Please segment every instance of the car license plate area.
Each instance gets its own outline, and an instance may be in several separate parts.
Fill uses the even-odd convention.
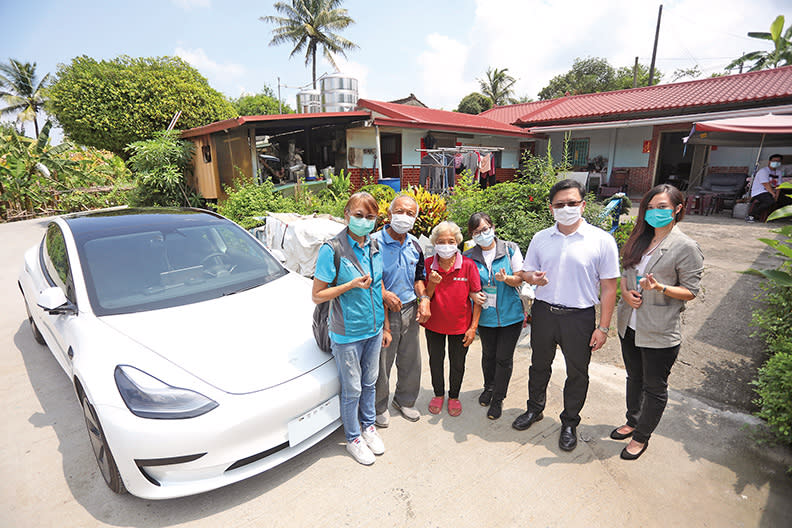
[[[336,420],[340,417],[340,400],[338,396],[334,397],[288,423],[288,434],[290,447],[294,447],[300,443]]]

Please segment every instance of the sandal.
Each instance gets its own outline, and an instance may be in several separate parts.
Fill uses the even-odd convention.
[[[455,417],[460,415],[462,411],[461,403],[459,399],[453,399],[449,398],[448,403],[448,411],[449,415]]]
[[[439,414],[442,410],[443,405],[444,401],[443,395],[438,397],[433,397],[430,401],[428,407],[429,412],[433,414]]]

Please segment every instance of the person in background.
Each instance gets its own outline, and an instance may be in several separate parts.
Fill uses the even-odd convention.
[[[676,225],[684,218],[684,195],[675,187],[663,184],[655,187],[646,194],[641,201],[635,226],[622,251],[623,270],[621,280],[622,297],[618,306],[618,329],[627,376],[626,385],[626,424],[611,431],[611,438],[619,440],[633,437],[621,453],[621,459],[632,460],[639,458],[647,448],[652,433],[659,423],[667,402],[667,382],[670,370],[678,355],[681,341],[680,317],[686,302],[694,299],[699,290],[703,267],[703,255],[697,243],[683,233]]]
[[[445,376],[444,371],[446,340],[448,343],[449,369],[448,414],[457,417],[462,411],[459,395],[465,370],[465,359],[469,345],[474,341],[482,307],[470,300],[471,294],[481,291],[479,274],[475,263],[458,252],[458,247],[463,238],[459,227],[453,222],[444,221],[436,225],[429,236],[436,253],[425,260],[428,278],[426,294],[431,298],[430,308],[431,316],[423,325],[425,329],[434,397],[429,402],[429,411],[433,414],[439,414],[443,406],[445,394]]]
[[[554,184],[549,191],[550,207],[556,221],[555,225],[536,234],[531,241],[523,265],[522,278],[532,284],[538,285],[535,302],[532,306],[532,324],[531,339],[532,357],[529,372],[529,397],[526,411],[513,422],[513,428],[523,431],[542,418],[546,400],[546,389],[551,376],[551,367],[558,345],[565,358],[567,376],[563,393],[564,409],[561,415],[560,449],[571,452],[577,445],[576,428],[581,420],[580,413],[585,403],[589,381],[588,369],[592,352],[601,348],[607,339],[610,321],[614,310],[619,276],[618,250],[614,238],[607,232],[586,222],[582,216],[585,207],[584,190],[581,184],[571,179],[565,179]],[[595,306],[601,300],[601,320],[597,324]]]
[[[772,154],[769,159],[767,166],[760,169],[755,174],[751,187],[751,197],[748,215],[746,217],[746,222],[753,222],[767,212],[771,211],[775,206],[779,199],[780,190],[777,187],[780,183],[785,171],[782,165],[782,154]]]
[[[412,196],[403,194],[398,196],[392,201],[388,210],[388,222],[383,229],[371,235],[378,243],[383,263],[384,301],[388,310],[388,316],[392,338],[391,343],[380,351],[379,373],[376,386],[376,426],[388,428],[389,422],[388,402],[390,393],[390,373],[395,360],[397,371],[397,381],[392,404],[409,421],[418,421],[421,413],[414,407],[420,390],[421,360],[418,325],[428,320],[430,313],[430,300],[425,291],[424,272],[424,256],[416,238],[409,233],[419,213],[418,203]]]
[[[317,304],[330,301],[329,330],[332,352],[337,364],[341,386],[341,414],[347,445],[347,450],[360,464],[369,465],[374,463],[376,455],[384,454],[385,446],[375,427],[375,386],[379,370],[380,348],[389,346],[391,338],[383,304],[384,287],[382,283],[383,270],[381,253],[369,235],[373,229],[378,215],[378,204],[372,196],[364,191],[352,195],[345,206],[344,215],[348,225],[336,238],[340,251],[339,266],[335,266],[333,245],[326,243],[319,249],[311,299]],[[328,286],[335,281],[336,286]]]
[[[476,263],[483,291],[487,299],[483,305],[478,328],[482,350],[482,369],[485,387],[479,398],[480,406],[489,406],[487,417],[494,420],[500,418],[513,368],[513,356],[520,335],[525,314],[517,288],[524,282],[518,274],[523,266],[522,254],[516,244],[496,238],[492,220],[488,214],[479,212],[472,214],[468,221],[468,233],[477,245],[463,254]]]

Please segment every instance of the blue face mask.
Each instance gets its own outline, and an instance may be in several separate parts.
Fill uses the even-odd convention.
[[[654,228],[658,228],[663,227],[671,223],[674,219],[674,211],[671,209],[648,209],[645,214],[645,219],[648,224]]]
[[[350,231],[354,234],[362,237],[368,235],[373,229],[375,225],[375,220],[369,220],[365,218],[359,218],[351,215],[348,226]]]
[[[493,243],[494,239],[494,232],[493,228],[489,228],[489,229],[483,232],[473,236],[473,241],[477,244],[482,247],[488,247]]]

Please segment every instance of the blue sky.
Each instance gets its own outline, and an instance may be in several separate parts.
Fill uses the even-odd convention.
[[[339,59],[342,70],[360,78],[362,96],[383,101],[404,97],[412,92],[430,107],[453,109],[464,95],[477,89],[476,77],[483,77],[488,66],[505,67],[517,78],[516,94],[533,97],[553,76],[567,71],[576,57],[597,56],[607,58],[613,66],[632,65],[635,56],[649,64],[659,2],[636,0],[589,1],[491,0],[403,0],[399,1],[347,0],[343,3],[357,23],[342,34],[361,47],[349,53],[347,60]],[[105,1],[0,0],[0,61],[10,57],[37,63],[40,74],[56,72],[57,65],[80,55],[110,59],[122,54],[137,56],[179,55],[198,69],[214,87],[231,97],[258,92],[265,83],[275,89],[278,75],[286,86],[296,87],[310,82],[310,68],[306,68],[302,57],[289,58],[289,46],[269,47],[272,26],[258,20],[259,16],[273,14],[272,1],[228,0],[171,0]],[[697,66],[708,76],[745,51],[767,47],[763,42],[747,38],[747,31],[765,31],[779,13],[792,23],[792,3],[788,0],[759,0],[748,4],[743,0],[665,0],[657,63],[668,83],[674,69]],[[283,88],[283,99],[293,106],[297,89]],[[330,65],[320,60],[317,73],[333,71]]]

